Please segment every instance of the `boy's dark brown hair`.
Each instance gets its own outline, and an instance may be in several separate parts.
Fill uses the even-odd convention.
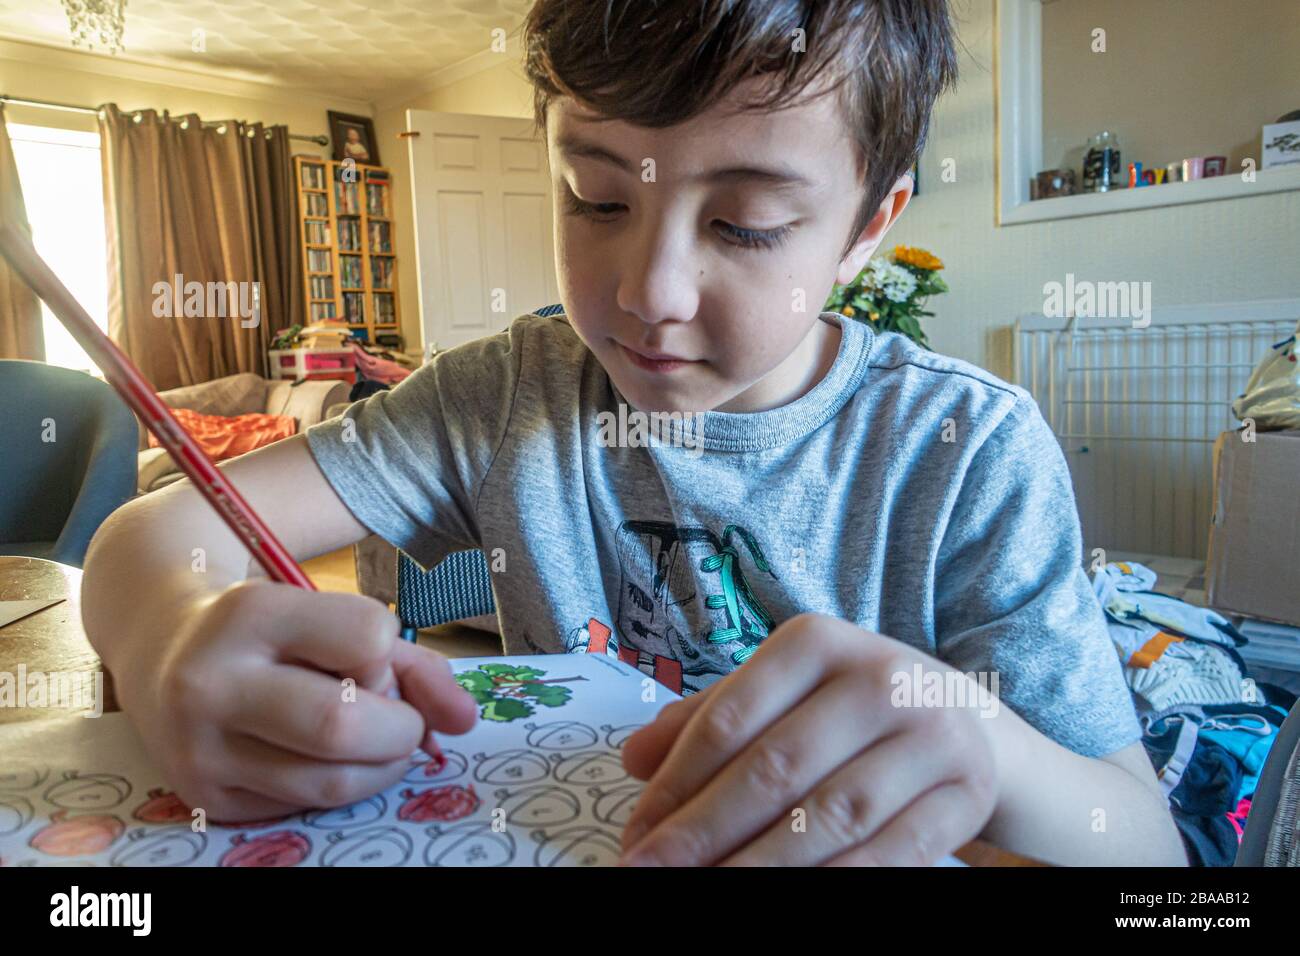
[[[549,103],[565,94],[607,117],[651,128],[669,127],[698,115],[744,80],[759,74],[774,79],[747,109],[770,110],[789,105],[823,76],[836,91],[858,153],[858,177],[865,175],[865,193],[844,249],[846,254],[896,180],[911,168],[924,145],[931,109],[938,95],[956,80],[957,65],[946,0],[537,0],[523,24],[525,71],[534,88],[535,122],[544,131]]]

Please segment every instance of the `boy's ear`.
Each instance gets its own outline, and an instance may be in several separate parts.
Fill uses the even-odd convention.
[[[914,185],[910,175],[904,175],[898,179],[880,205],[876,213],[860,234],[854,245],[842,260],[835,281],[842,285],[849,284],[857,277],[883,240],[888,231],[897,220],[910,200]]]

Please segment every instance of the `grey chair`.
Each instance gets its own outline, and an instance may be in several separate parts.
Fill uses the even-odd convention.
[[[406,640],[416,642],[418,630],[453,621],[495,613],[496,609],[489,570],[482,551],[474,549],[452,553],[427,573],[405,553],[398,550],[397,614],[401,623],[401,635]]]
[[[1267,757],[1258,782],[1234,866],[1300,867],[1300,701],[1296,702],[1282,724]]]
[[[110,385],[83,372],[26,360],[0,360],[0,391],[5,409],[0,421],[0,535],[0,554],[42,558],[81,568],[91,537],[108,515],[135,495],[136,488],[138,431],[135,417]]]

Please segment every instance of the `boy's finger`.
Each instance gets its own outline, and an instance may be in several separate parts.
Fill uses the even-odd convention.
[[[284,660],[302,662],[318,669],[353,678],[363,686],[374,687],[383,682],[399,638],[400,627],[396,616],[377,601],[354,594],[318,592],[302,595],[303,600],[297,602],[298,614],[277,620],[275,631],[266,635]]]
[[[228,778],[256,782],[251,785],[263,796],[300,808],[322,808],[348,805],[384,790],[398,782],[409,768],[409,757],[385,763],[328,762],[307,757],[279,748],[253,737],[232,733],[229,738]]]
[[[784,855],[769,854],[765,859],[790,859],[797,865],[813,865],[838,851],[833,842],[843,829],[863,821],[843,821],[838,810],[844,806],[876,813],[902,803],[930,781],[929,765],[953,756],[935,751],[954,748],[933,748],[908,760],[906,746],[876,739],[890,732],[896,720],[861,692],[861,684],[851,675],[843,675],[819,686],[816,692],[767,728],[668,817],[658,822],[638,845],[629,846],[630,854],[665,865],[708,865],[728,857],[768,831],[790,839]],[[793,810],[803,810],[805,827],[791,827]],[[886,780],[876,780],[865,770],[884,766]],[[852,799],[821,799],[847,793]],[[752,799],[756,791],[762,792],[762,800]],[[833,781],[841,789],[825,789]]]
[[[463,734],[473,727],[477,717],[477,705],[473,698],[457,683],[446,658],[427,648],[408,642],[399,640],[393,654],[392,662],[403,700],[412,706],[424,716],[427,729],[452,734]]]
[[[206,809],[209,824],[234,828],[240,823],[246,821],[257,822],[274,820],[298,812],[301,808],[262,795],[240,787],[229,787],[224,792],[223,801],[219,806]]]
[[[419,745],[425,730],[422,714],[412,707],[359,686],[349,687],[336,677],[298,666],[277,664],[242,681],[228,719],[231,727],[268,743],[305,756],[326,760],[377,763],[406,757]]]
[[[972,812],[972,803],[970,791],[957,783],[947,783],[928,791],[898,814],[865,843],[826,862],[824,866],[932,866],[979,835],[983,826],[981,818]]]
[[[622,754],[625,769],[633,776],[646,781],[656,772],[689,719],[707,697],[708,690],[717,685],[711,685],[705,691],[691,695],[664,707],[654,721],[629,736],[623,745]]]
[[[943,780],[952,757],[917,747],[916,736],[897,732],[878,741],[816,783],[784,809],[759,832],[743,831],[733,826],[730,841],[725,834],[717,837],[725,865],[773,865],[811,866],[821,864],[866,841],[910,803]],[[711,787],[706,795],[712,797],[718,788]],[[797,818],[802,826],[791,825]]]
[[[789,641],[761,648],[745,665],[716,683],[705,700],[692,713],[642,793],[623,833],[624,848],[629,848],[708,784],[729,761],[771,724],[793,708],[818,685],[824,676],[822,660],[801,651],[796,642]]]

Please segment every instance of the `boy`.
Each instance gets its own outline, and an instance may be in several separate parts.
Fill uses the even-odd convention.
[[[956,74],[950,27],[942,0],[750,0],[742,3],[539,0],[526,22],[527,66],[549,152],[557,205],[556,256],[566,319],[521,317],[504,332],[443,353],[394,389],[352,406],[346,415],[229,463],[230,476],[296,557],[316,556],[377,532],[429,568],[451,551],[481,547],[490,558],[506,652],[583,650],[591,619],[612,625],[611,640],[688,695],[625,744],[629,771],[650,781],[623,838],[627,863],[931,863],[977,835],[1052,863],[1185,863],[1097,605],[1080,566],[1081,537],[1063,456],[1028,396],[982,371],[817,309],[834,282],[854,279],[903,210],[933,101]],[[388,609],[357,595],[309,593],[259,580],[247,554],[184,482],[123,507],[94,539],[83,591],[87,632],[115,676],[121,701],[181,796],[220,820],[353,801],[399,780],[410,751],[432,732],[463,733],[475,714],[436,654],[401,642]],[[634,411],[682,413],[663,442],[610,441],[610,421]],[[339,677],[356,678],[358,701],[340,705]],[[951,691],[935,702],[919,692],[933,677]],[[206,574],[190,571],[195,547],[206,551]],[[965,686],[979,706],[951,700]]]

